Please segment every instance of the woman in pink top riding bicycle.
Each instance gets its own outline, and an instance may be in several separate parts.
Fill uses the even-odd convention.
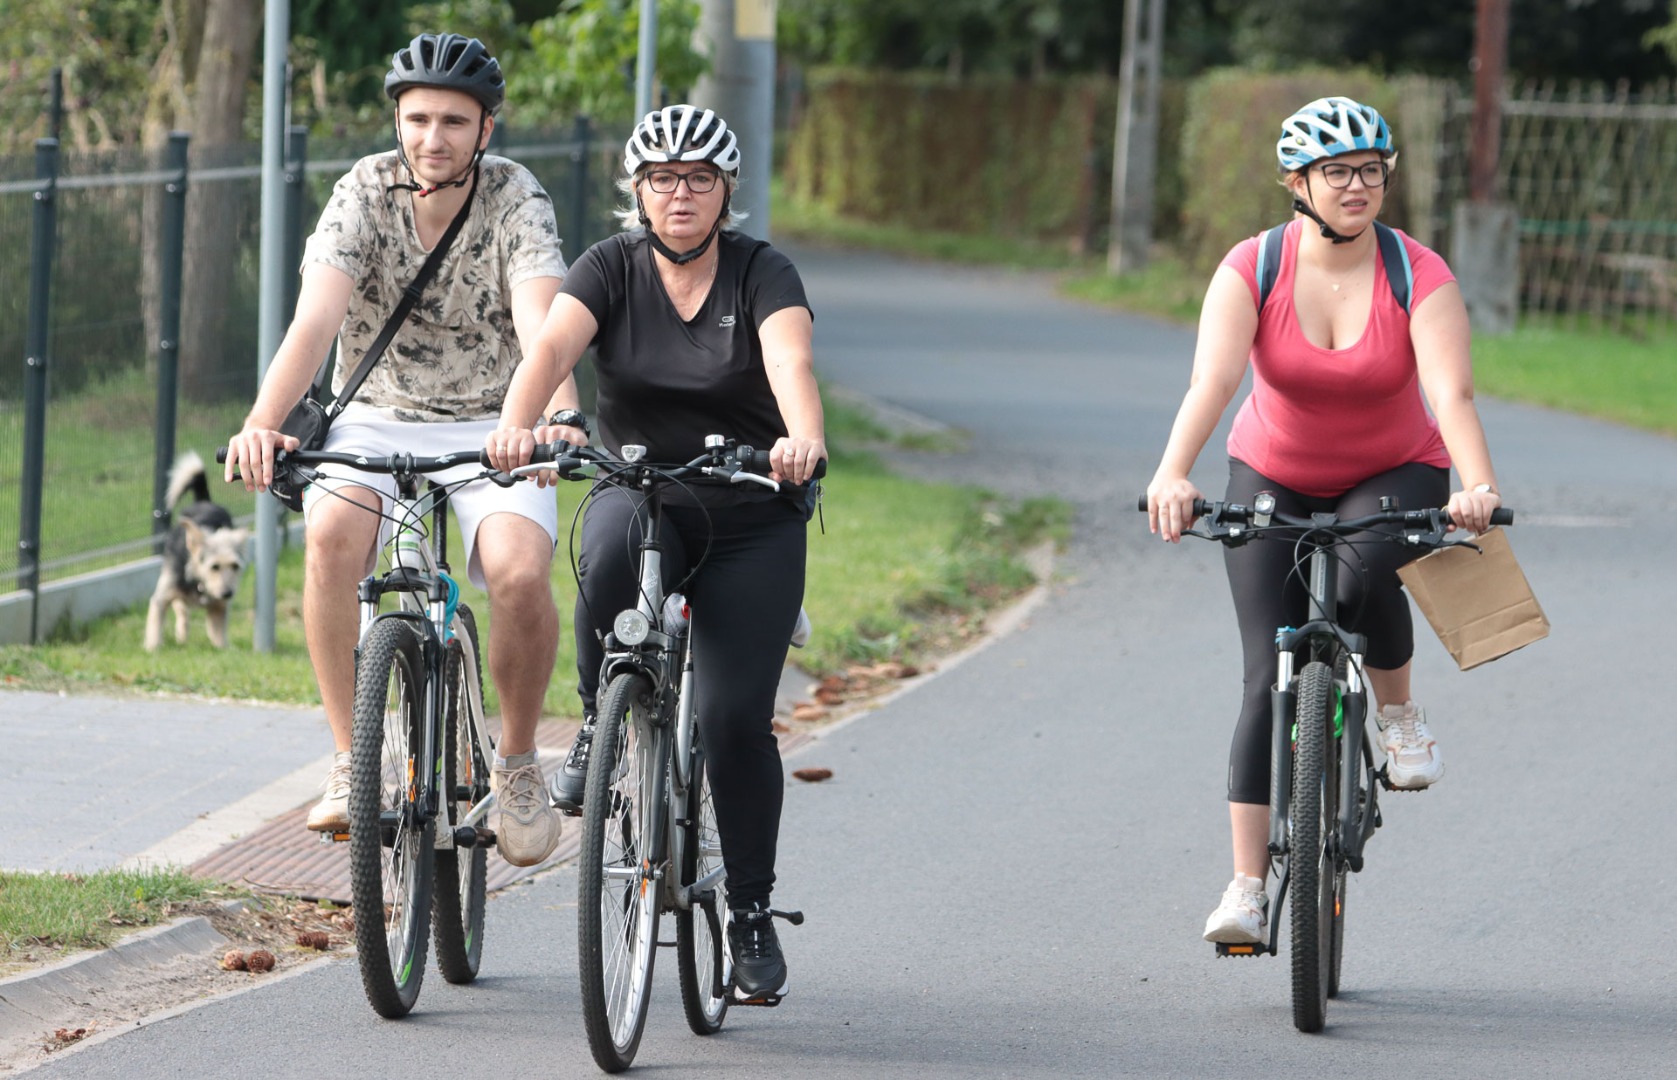
[[[1251,363],[1254,387],[1236,415],[1230,437],[1227,501],[1249,504],[1257,492],[1273,492],[1277,510],[1297,515],[1326,511],[1350,517],[1376,511],[1384,495],[1409,508],[1445,505],[1459,526],[1483,532],[1500,500],[1486,440],[1473,399],[1468,316],[1454,277],[1440,256],[1398,231],[1412,276],[1408,313],[1389,284],[1375,226],[1396,157],[1389,125],[1374,109],[1340,96],[1313,101],[1285,120],[1276,152],[1296,216],[1284,229],[1273,287],[1260,307],[1259,236],[1235,245],[1216,271],[1204,300],[1191,379],[1148,493],[1149,528],[1171,543],[1191,524],[1198,491],[1188,475]],[[1234,877],[1203,933],[1209,942],[1254,943],[1267,940],[1269,758],[1275,629],[1305,619],[1305,599],[1288,544],[1258,544],[1226,549],[1226,566],[1242,636],[1245,670],[1244,701],[1231,748],[1229,781]],[[1408,554],[1392,543],[1359,548],[1365,567],[1341,567],[1340,604],[1352,629],[1369,635],[1365,674],[1380,706],[1377,720],[1393,786],[1417,791],[1440,779],[1443,757],[1409,688],[1414,635],[1409,606],[1395,573]],[[1450,490],[1452,462],[1463,484]]]

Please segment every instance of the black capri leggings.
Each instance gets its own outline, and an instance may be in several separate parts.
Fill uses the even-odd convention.
[[[1225,550],[1225,563],[1238,619],[1244,658],[1244,700],[1231,746],[1228,788],[1230,802],[1264,804],[1270,802],[1271,692],[1276,671],[1275,632],[1281,626],[1299,626],[1308,616],[1305,585],[1293,571],[1296,556],[1293,545],[1283,540],[1264,540]],[[1396,543],[1378,542],[1348,548],[1359,557],[1340,562],[1338,577],[1339,610],[1348,629],[1368,635],[1367,666],[1384,670],[1399,668],[1413,656],[1413,627],[1409,603],[1395,572],[1415,554]],[[1231,458],[1226,501],[1250,505],[1256,492],[1272,492],[1279,512],[1300,516],[1326,511],[1350,518],[1378,511],[1381,496],[1395,496],[1401,509],[1443,506],[1449,495],[1449,469],[1417,463],[1407,464],[1371,478],[1335,497],[1304,496],[1265,477],[1241,461]]]
[[[694,507],[665,504],[663,564],[665,589],[673,588],[712,544],[701,570],[682,587],[693,611],[695,708],[723,846],[730,905],[767,900],[772,892],[784,779],[772,722],[779,681],[804,592],[807,525],[801,510],[783,498],[710,509],[708,526],[704,511]],[[585,712],[595,713],[603,635],[618,612],[636,604],[640,537],[629,495],[619,488],[599,493],[585,512],[579,556],[580,594],[574,614],[579,690]]]

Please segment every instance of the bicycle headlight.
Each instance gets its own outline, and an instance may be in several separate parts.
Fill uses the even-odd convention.
[[[627,646],[638,646],[646,640],[651,630],[650,620],[638,610],[630,609],[622,612],[614,619],[613,632],[618,643]]]

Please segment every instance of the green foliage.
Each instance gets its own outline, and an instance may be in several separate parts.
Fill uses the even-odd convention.
[[[1677,64],[1677,0],[1671,0],[1670,15],[1670,24],[1649,30],[1642,39],[1644,47],[1650,49],[1663,49],[1669,56],[1673,64]]]
[[[892,74],[826,69],[810,74],[807,104],[787,152],[788,196],[840,216],[862,221],[978,235],[1055,240],[1076,251],[1087,247],[1105,217],[1105,194],[1116,94],[1111,80],[1088,78],[1053,80],[978,79],[954,83],[918,73]]]
[[[556,14],[528,26],[527,46],[508,69],[509,104],[523,117],[539,116],[538,122],[560,122],[578,113],[605,119],[631,118],[636,100],[632,75],[638,55],[640,11],[636,0],[563,0]],[[659,0],[657,15],[657,76],[672,98],[680,100],[708,68],[708,61],[692,46],[700,12],[699,0]]]
[[[67,145],[86,150],[137,141],[147,102],[150,68],[162,43],[156,0],[10,0],[4,6],[6,32],[0,36],[0,156],[27,151],[36,139],[48,135],[48,78],[52,67],[62,68],[65,112],[63,137]]]
[[[173,916],[177,907],[233,895],[227,888],[195,878],[179,867],[151,870],[105,870],[92,873],[46,874],[0,871],[0,964],[31,959],[38,950],[88,949],[106,946],[133,928],[155,924]]]

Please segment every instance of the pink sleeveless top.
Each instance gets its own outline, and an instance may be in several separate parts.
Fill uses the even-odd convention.
[[[1448,468],[1451,461],[1421,393],[1408,318],[1392,293],[1377,249],[1371,315],[1361,339],[1345,349],[1329,350],[1310,343],[1300,327],[1293,299],[1296,261],[1302,222],[1295,220],[1285,229],[1277,280],[1260,318],[1250,357],[1254,374],[1252,391],[1237,412],[1227,444],[1230,455],[1288,488],[1311,496],[1332,497],[1375,475],[1412,461]],[[1412,311],[1438,287],[1455,279],[1442,258],[1401,232],[1413,269]],[[1259,236],[1237,244],[1223,260],[1246,280],[1257,302],[1257,264]]]

